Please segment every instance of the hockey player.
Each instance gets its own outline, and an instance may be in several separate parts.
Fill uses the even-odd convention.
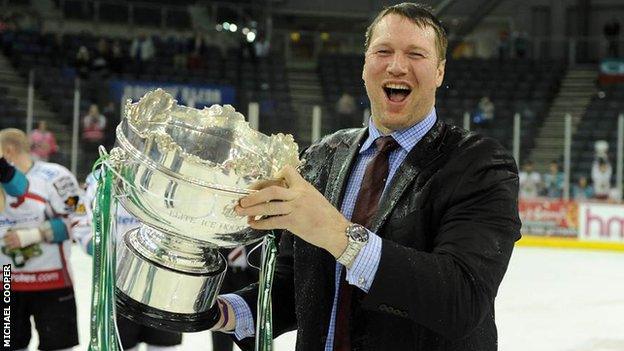
[[[181,344],[182,338],[182,333],[165,331],[138,324],[118,314],[117,319],[118,330],[120,334],[123,349],[137,351],[141,342],[147,344],[147,351],[174,351],[178,349],[177,345]],[[89,215],[87,220],[80,220],[74,231],[74,236],[81,244],[87,253],[93,254],[93,246],[92,241],[93,235],[91,223]],[[122,240],[123,234],[139,225],[139,221],[125,210],[122,206],[117,206],[116,229],[116,240]],[[86,180],[87,189],[84,198],[84,204],[88,207],[87,210],[90,214],[95,197],[97,182],[94,175],[90,174]]]
[[[30,148],[26,134],[18,129],[5,129],[0,132],[0,145],[4,157],[0,159],[0,180],[5,193],[4,208],[0,215],[0,263],[12,265],[12,298],[10,303],[12,322],[12,350],[26,350],[31,338],[31,315],[34,319],[39,338],[39,350],[71,350],[78,342],[76,307],[69,264],[71,222],[82,194],[75,177],[65,168],[57,164],[33,160],[29,154]]]

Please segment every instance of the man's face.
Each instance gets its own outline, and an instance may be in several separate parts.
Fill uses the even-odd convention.
[[[579,180],[579,186],[584,188],[585,187],[587,186],[587,179],[585,177],[581,177]]]
[[[362,75],[371,104],[373,120],[376,127],[386,134],[393,131],[407,128],[421,121],[432,110],[435,100],[435,91],[442,83],[444,75],[445,61],[439,61],[436,45],[436,38],[434,29],[428,26],[423,29],[403,16],[393,14],[388,14],[374,28],[369,47],[365,55],[365,63]]]

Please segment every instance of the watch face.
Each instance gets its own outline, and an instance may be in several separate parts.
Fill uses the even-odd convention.
[[[364,227],[360,225],[356,224],[349,227],[348,234],[348,236],[353,240],[359,242],[366,242],[368,239],[368,232],[365,227]]]

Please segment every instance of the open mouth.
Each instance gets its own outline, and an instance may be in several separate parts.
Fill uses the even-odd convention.
[[[383,88],[386,95],[390,101],[399,103],[404,101],[411,92],[411,88],[404,84],[384,84]]]

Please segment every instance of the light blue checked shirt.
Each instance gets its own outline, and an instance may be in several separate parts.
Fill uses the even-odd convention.
[[[347,281],[367,293],[377,271],[381,255],[382,239],[374,233],[369,231],[369,240],[356,257],[351,268],[347,270]],[[376,150],[374,141],[383,135],[369,119],[369,135],[360,148],[359,155],[349,179],[341,209],[341,213],[349,220],[353,213],[357,197],[364,175],[367,164],[374,157]],[[435,124],[437,117],[434,108],[424,120],[405,130],[396,131],[391,134],[400,146],[389,154],[389,176],[385,186],[384,192],[399,167],[412,149]],[[235,313],[237,324],[234,334],[239,340],[254,335],[254,322],[250,308],[240,296],[233,294],[227,294],[220,297],[232,304]],[[325,351],[332,351],[333,347],[338,297],[338,288],[340,284],[341,274],[343,266],[337,261],[335,271],[335,289],[330,323],[325,347]]]

